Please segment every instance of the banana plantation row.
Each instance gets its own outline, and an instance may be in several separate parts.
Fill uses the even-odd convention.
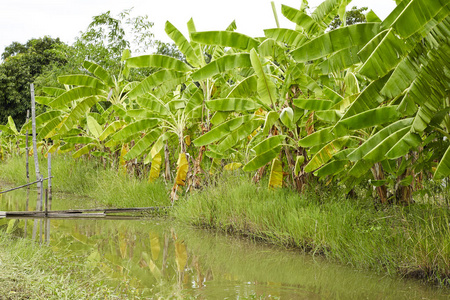
[[[35,101],[46,107],[46,111],[36,118],[39,145],[42,153],[71,152],[75,158],[85,155],[99,157],[103,162],[114,157],[124,173],[135,163],[151,164],[149,181],[155,180],[163,169],[166,180],[171,176],[170,154],[179,158],[171,196],[175,199],[182,186],[199,187],[205,174],[241,168],[254,174],[254,180],[259,180],[265,172],[269,175],[269,186],[273,188],[289,185],[301,192],[304,185],[313,180],[337,181],[348,193],[358,184],[370,182],[376,190],[380,201],[386,203],[392,200],[410,203],[414,190],[421,190],[423,181],[446,179],[450,174],[450,102],[449,95],[450,33],[449,2],[442,0],[402,0],[383,22],[372,11],[367,14],[367,22],[327,31],[328,25],[337,13],[344,22],[347,0],[326,0],[308,15],[303,4],[299,10],[283,5],[281,14],[295,24],[295,29],[276,28],[264,30],[265,37],[254,38],[238,33],[234,22],[224,31],[197,32],[192,18],[187,25],[190,36],[185,36],[168,21],[164,30],[184,55],[185,61],[162,55],[131,56],[129,50],[123,53],[120,74],[110,74],[106,69],[92,61],[84,61],[84,74],[62,76],[57,79],[66,88],[42,87],[47,96],[37,96]],[[8,124],[0,126],[1,158],[24,149],[25,133],[32,128],[30,120],[18,131],[11,117]],[[150,67],[157,70],[142,81],[129,81],[130,70]]]

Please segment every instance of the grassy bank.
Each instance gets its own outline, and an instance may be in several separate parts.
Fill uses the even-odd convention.
[[[324,187],[319,185],[315,188],[311,188],[301,195],[286,188],[273,191],[267,189],[267,184],[256,185],[250,182],[248,176],[235,175],[223,176],[218,181],[199,191],[195,191],[178,201],[172,215],[188,224],[221,230],[264,240],[271,243],[297,248],[310,253],[325,255],[328,259],[362,269],[369,269],[386,274],[420,278],[443,285],[450,285],[450,212],[447,205],[427,204],[418,202],[407,207],[399,206],[374,206],[373,199],[360,196],[358,199],[347,199],[337,187]],[[118,207],[145,206],[164,206],[170,204],[167,188],[162,180],[154,184],[148,184],[144,175],[141,179],[134,176],[124,176],[112,169],[106,169],[92,161],[81,159],[75,160],[67,156],[56,156],[53,160],[54,187],[58,191],[90,196],[102,204]],[[0,163],[0,178],[18,184],[25,183],[25,169],[24,158],[13,158],[4,163]],[[44,160],[41,165],[46,165]]]
[[[165,186],[158,181],[152,184],[147,183],[145,178],[141,180],[139,177],[120,174],[118,171],[111,168],[105,168],[100,164],[93,160],[88,160],[84,158],[74,159],[70,156],[66,155],[55,155],[52,159],[52,181],[53,191],[91,197],[101,206],[130,207],[166,206],[170,204],[168,197],[168,191]],[[14,156],[5,161],[0,163],[0,178],[17,185],[26,184],[26,173],[25,156],[20,157]],[[47,177],[47,160],[43,158],[40,162],[40,170],[44,177]],[[35,170],[33,161],[31,157],[30,162],[30,180],[35,181]]]
[[[392,206],[374,208],[373,199],[363,200],[345,199],[337,187],[331,188],[311,189],[302,195],[287,189],[271,191],[264,186],[259,187],[249,182],[248,178],[236,176],[227,178],[215,185],[193,194],[176,208],[175,214],[177,218],[191,224],[249,236],[284,246],[295,247],[314,254],[324,254],[328,259],[363,269],[370,269],[386,274],[420,278],[444,285],[450,284],[450,212],[448,208],[425,204],[415,204],[408,207]]]
[[[80,261],[64,258],[64,253],[55,254],[51,249],[45,246],[40,246],[28,240],[20,239],[15,239],[0,230],[0,299],[118,299],[117,292],[105,286],[99,274],[94,276]]]

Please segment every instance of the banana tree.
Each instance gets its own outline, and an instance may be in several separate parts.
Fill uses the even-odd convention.
[[[236,33],[233,39],[231,34],[223,32],[212,32],[198,33],[193,36],[195,41],[230,47],[234,53],[223,56],[192,74],[193,79],[202,79],[212,75],[216,78],[224,78],[231,82],[229,89],[225,89],[222,98],[207,101],[206,105],[211,111],[215,111],[212,130],[193,141],[198,146],[209,145],[209,153],[216,158],[228,158],[238,152],[232,148],[244,147],[248,163],[244,167],[244,171],[256,171],[272,161],[272,170],[279,169],[279,160],[275,160],[277,156],[286,156],[286,160],[297,188],[301,190],[303,183],[299,175],[305,156],[304,150],[297,147],[297,143],[301,135],[305,132],[310,115],[306,114],[307,110],[294,106],[292,99],[303,89],[305,93],[322,95],[322,89],[316,81],[312,79],[314,67],[305,67],[305,64],[298,64],[293,61],[290,55],[286,55],[287,50],[297,47],[324,30],[329,16],[333,15],[344,1],[320,7],[315,11],[314,19],[303,11],[283,6],[282,12],[290,20],[296,22],[298,30],[276,29],[265,30],[266,38],[257,40]],[[249,136],[250,142],[246,141]]]
[[[8,123],[5,125],[0,125],[0,161],[6,160],[6,157],[12,155],[16,150],[19,155],[24,148],[23,142],[25,138],[23,134],[20,134],[16,127],[15,123],[12,117],[10,115],[8,118]]]
[[[170,178],[169,148],[167,143],[175,138],[179,149],[173,149],[179,151],[177,173],[171,195],[172,201],[176,200],[179,187],[186,185],[186,179],[189,168],[188,157],[186,151],[186,145],[187,131],[198,123],[202,114],[203,91],[189,80],[188,74],[192,71],[193,67],[178,59],[162,55],[145,55],[127,59],[127,65],[132,68],[154,67],[160,70],[145,79],[133,88],[128,95],[138,106],[134,113],[136,117],[151,116],[156,122],[156,128],[152,132],[152,136],[148,135],[137,143],[124,158],[131,159],[144,153],[148,154],[146,162],[152,161],[151,181],[158,174],[162,160],[161,152],[164,147],[166,179]],[[188,41],[168,22],[165,29],[178,45],[186,57],[187,61],[195,65],[202,62],[194,53],[191,44],[182,44]]]
[[[360,47],[355,60],[341,59],[357,67],[356,72],[359,77],[363,76],[371,82],[367,87],[346,109],[336,124],[315,135],[318,143],[332,142],[354,130],[364,130],[366,134],[360,136],[362,143],[356,149],[345,149],[345,155],[337,155],[328,165],[324,165],[317,173],[322,175],[339,174],[345,166],[349,167],[345,182],[355,181],[370,170],[373,174],[373,181],[383,202],[387,202],[387,190],[383,183],[387,182],[383,169],[392,170],[395,162],[396,170],[403,170],[403,174],[397,175],[396,186],[400,191],[395,194],[405,195],[400,200],[410,202],[412,192],[404,191],[410,189],[410,179],[414,173],[411,169],[403,168],[402,164],[407,159],[413,164],[418,153],[410,153],[411,149],[426,145],[423,141],[431,133],[442,136],[448,136],[447,122],[448,118],[448,75],[445,71],[448,67],[448,37],[443,33],[448,31],[448,4],[438,1],[429,6],[424,0],[402,1],[393,12],[382,22],[358,26],[373,26],[375,35],[368,41],[363,31],[351,32],[352,26],[341,28],[318,37],[292,53],[298,61],[321,59],[321,57],[336,58],[342,50],[342,46],[336,48],[330,43],[341,32],[347,31],[346,38],[343,34],[340,44],[350,49],[355,46]],[[435,177],[448,176],[447,150],[435,172]],[[337,64],[331,61],[326,63],[328,68]],[[355,41],[364,41],[359,45],[355,45]],[[331,166],[342,166],[335,170]],[[308,138],[301,143],[308,144]],[[418,20],[413,25],[410,20]]]
[[[48,110],[37,118],[37,124],[39,128],[38,140],[50,140],[54,143],[48,152],[77,150],[73,155],[77,157],[90,152],[94,147],[98,154],[105,156],[105,147],[101,142],[105,139],[105,134],[101,135],[104,129],[110,134],[111,128],[118,129],[118,124],[114,122],[125,116],[125,111],[132,106],[126,95],[134,84],[126,80],[129,70],[123,61],[129,56],[129,51],[124,51],[121,71],[117,77],[112,75],[99,65],[93,62],[86,61],[82,64],[86,73],[74,75],[60,76],[57,80],[66,88],[44,87],[43,91],[47,96],[36,97],[36,101],[46,106]],[[27,123],[22,130],[28,129],[31,124]],[[123,120],[121,126],[125,125]]]

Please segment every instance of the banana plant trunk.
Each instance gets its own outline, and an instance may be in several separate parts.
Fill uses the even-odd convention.
[[[170,155],[168,144],[166,141],[164,148],[164,159],[165,167],[164,178],[166,182],[170,182],[171,180],[170,160],[169,153]]]
[[[376,163],[371,169],[373,176],[375,180],[384,180],[385,178],[383,169],[380,163]],[[388,200],[387,193],[387,188],[384,184],[380,186],[376,187],[376,191],[379,198],[382,204],[386,204]]]
[[[406,170],[401,175],[397,177],[395,188],[395,195],[397,203],[402,203],[400,204],[408,205],[412,203],[413,182],[412,181],[410,185],[406,185],[402,184],[402,180],[409,176],[410,174],[414,179],[414,171],[410,168],[406,168]],[[400,165],[402,161],[402,158],[400,158],[397,163]]]

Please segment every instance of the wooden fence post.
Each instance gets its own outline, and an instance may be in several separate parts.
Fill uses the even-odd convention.
[[[48,201],[49,205],[48,210],[51,210],[52,198],[52,183],[51,176],[52,178],[51,171],[51,153],[48,153],[48,189]]]
[[[42,192],[43,194],[42,188],[43,188],[41,175],[39,171],[39,165],[37,149],[36,132],[36,116],[35,105],[34,84],[32,83],[30,84],[31,102],[32,124],[32,134],[33,150],[33,154],[35,166],[36,176],[36,180],[40,182],[37,183],[38,196],[36,208],[37,212],[42,210]],[[35,219],[33,230],[33,240],[36,235],[38,219]]]
[[[26,133],[26,172],[27,184],[28,184],[30,180],[29,177],[29,131],[27,128]],[[29,207],[29,187],[27,187],[26,206],[26,211],[28,211]],[[27,220],[25,220],[24,231],[24,237],[28,236],[27,235]],[[26,124],[29,120],[29,116],[30,112],[31,111],[27,110]]]

